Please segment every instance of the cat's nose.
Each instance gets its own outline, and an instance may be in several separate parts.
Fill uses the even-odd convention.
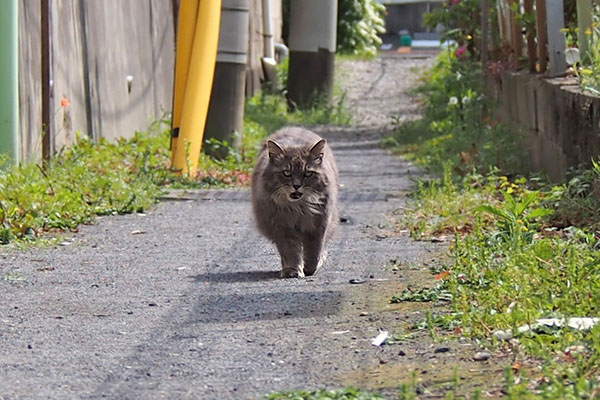
[[[294,184],[292,185],[295,190],[298,190],[301,186],[301,184]]]

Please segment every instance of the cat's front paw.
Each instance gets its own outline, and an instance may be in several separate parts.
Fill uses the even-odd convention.
[[[306,260],[305,263],[304,272],[306,276],[311,276],[315,274],[322,266],[326,260],[327,254],[325,250],[317,259],[316,264],[313,259],[312,261]]]
[[[306,276],[305,275],[302,269],[294,268],[286,268],[281,270],[280,277],[283,278],[303,278]]]

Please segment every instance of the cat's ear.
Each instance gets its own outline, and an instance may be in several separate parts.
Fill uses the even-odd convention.
[[[310,150],[309,152],[310,156],[310,161],[312,164],[319,165],[322,163],[323,156],[325,147],[327,143],[326,139],[322,139],[314,145],[313,146]]]
[[[269,156],[269,159],[274,161],[275,160],[282,156],[283,156],[283,150],[275,141],[269,140],[267,142],[267,148]]]

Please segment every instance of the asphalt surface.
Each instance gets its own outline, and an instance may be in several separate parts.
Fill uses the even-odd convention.
[[[366,385],[361,376],[383,364],[410,365],[430,356],[431,343],[413,343],[408,355],[401,356],[397,346],[374,347],[370,341],[383,329],[395,333],[405,319],[413,318],[420,310],[389,311],[388,297],[405,287],[410,271],[391,272],[390,259],[404,266],[416,265],[442,249],[444,245],[412,241],[406,234],[392,232],[387,214],[405,203],[405,196],[418,172],[412,165],[378,148],[376,140],[390,128],[390,114],[414,116],[415,102],[406,93],[416,78],[417,70],[431,63],[431,59],[386,57],[369,62],[353,60],[347,68],[348,97],[358,123],[346,128],[322,127],[315,129],[330,140],[340,171],[342,224],[329,246],[329,258],[321,271],[307,279],[279,280],[279,258],[272,245],[260,237],[253,225],[248,191],[174,192],[146,214],[103,217],[94,225],[85,226],[60,246],[22,251],[0,247],[0,399],[257,399],[278,390]]]

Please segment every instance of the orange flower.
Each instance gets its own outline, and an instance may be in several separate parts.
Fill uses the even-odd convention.
[[[442,280],[449,276],[450,272],[451,271],[446,270],[441,272],[440,273],[435,275],[435,279],[438,280]]]
[[[69,100],[65,97],[64,96],[61,100],[61,107],[65,108],[70,106],[70,104]]]

